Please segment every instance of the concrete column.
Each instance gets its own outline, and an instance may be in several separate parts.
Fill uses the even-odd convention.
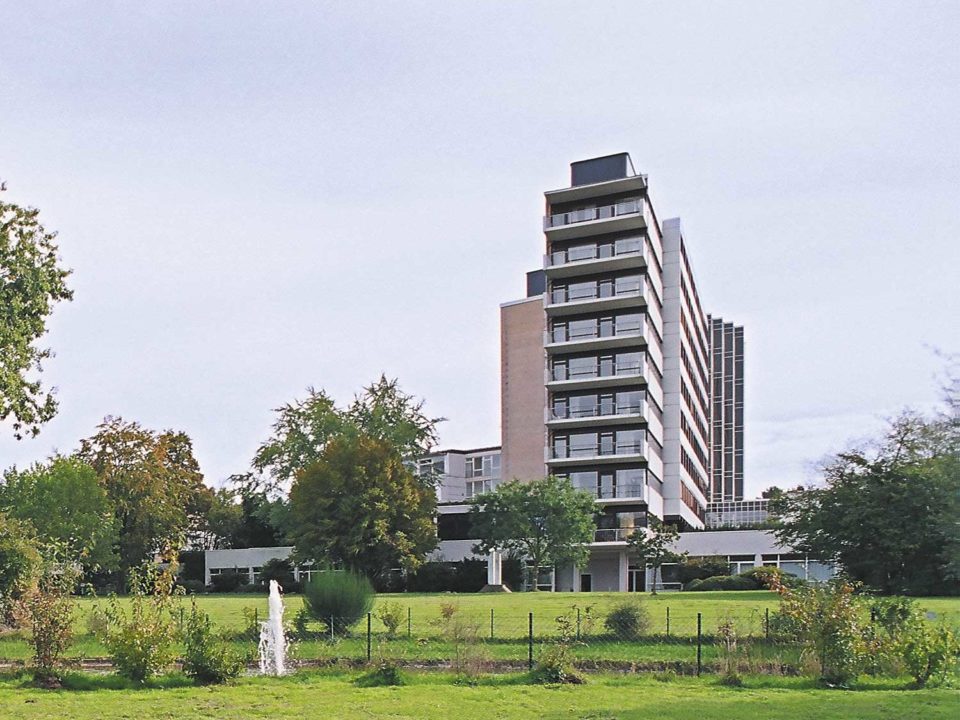
[[[503,584],[502,577],[502,552],[494,550],[488,555],[487,566],[487,584],[493,586],[498,586]]]
[[[571,585],[572,591],[576,592],[580,592],[581,590],[580,578],[581,568],[573,564],[572,571],[572,578]]]
[[[759,554],[755,554],[754,565],[756,567],[760,567],[763,565],[763,561],[762,554],[757,553]]]
[[[619,555],[619,591],[624,592],[628,592],[629,557],[627,551],[621,551]]]

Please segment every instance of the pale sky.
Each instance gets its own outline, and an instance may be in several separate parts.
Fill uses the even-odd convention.
[[[681,216],[705,310],[746,325],[746,493],[814,479],[813,462],[880,427],[883,418],[907,405],[928,408],[938,401],[936,349],[960,352],[960,2],[646,3],[494,2],[370,3],[0,2],[0,176],[10,187],[5,199],[39,207],[46,226],[57,231],[76,301],[58,307],[44,342],[58,353],[46,366],[45,381],[59,388],[60,413],[35,440],[15,442],[9,427],[0,428],[0,468],[42,459],[55,449],[70,451],[108,414],[189,433],[208,483],[245,470],[272,422],[272,409],[320,386],[343,402],[384,371],[450,421],[440,426],[443,447],[499,444],[499,304],[524,295],[524,272],[541,266],[543,191],[568,185],[568,162],[625,150],[646,175],[659,218]]]

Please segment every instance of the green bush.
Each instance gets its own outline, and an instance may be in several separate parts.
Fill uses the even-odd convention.
[[[269,586],[270,580],[275,580],[282,587],[285,594],[289,593],[295,582],[293,566],[289,560],[285,559],[274,558],[266,562],[263,566],[260,573],[260,585]]]
[[[184,673],[200,684],[221,684],[240,675],[246,664],[246,658],[228,646],[223,637],[217,634],[208,615],[197,608],[196,602],[192,601],[190,613],[187,617],[183,633],[184,653],[182,666]]]
[[[758,583],[749,577],[735,576],[716,576],[710,577],[700,580],[691,581],[684,589],[688,591],[719,591],[723,590],[740,591],[757,590],[759,587]]]
[[[906,669],[920,687],[930,684],[930,681],[941,682],[956,668],[960,654],[960,637],[952,628],[945,624],[933,626],[925,622],[918,616],[914,616],[904,627],[897,643],[898,653]]]
[[[685,585],[695,580],[699,580],[714,576],[724,575],[729,572],[729,563],[725,556],[707,556],[694,558],[683,558],[677,566],[677,580]]]
[[[796,587],[803,582],[793,574],[787,573],[775,566],[760,566],[749,569],[741,573],[736,577],[747,578],[754,582],[757,589],[761,588],[766,589],[775,589],[780,586],[789,588]]]
[[[141,683],[170,664],[174,657],[173,644],[176,636],[171,595],[174,585],[174,577],[169,570],[158,570],[152,565],[139,570],[130,570],[130,599],[125,605],[115,595],[109,598],[106,608],[95,610],[99,632],[98,638],[107,649],[118,674],[131,680]]]
[[[632,599],[616,603],[609,611],[604,621],[604,626],[609,633],[623,639],[636,639],[647,633],[650,627],[650,618],[648,612],[639,599]]]
[[[202,580],[183,579],[182,578],[177,580],[177,586],[183,588],[184,594],[192,595],[205,593],[206,587]]]
[[[397,602],[388,601],[381,604],[375,613],[377,618],[382,622],[387,632],[387,635],[390,639],[395,637],[400,626],[406,617],[405,609]]]
[[[220,593],[236,591],[241,585],[245,585],[249,583],[249,578],[247,574],[232,570],[211,576],[211,585],[214,591]]]
[[[870,613],[871,621],[877,624],[891,637],[897,637],[910,623],[917,612],[913,599],[897,596],[879,597],[873,599],[870,604]]]
[[[313,618],[329,625],[332,633],[336,635],[344,635],[351,626],[371,610],[374,600],[374,590],[369,580],[360,575],[345,571],[328,571],[315,574],[311,580],[304,586],[304,607]]]

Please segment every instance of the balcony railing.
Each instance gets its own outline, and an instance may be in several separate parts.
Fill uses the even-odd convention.
[[[560,420],[636,414],[641,413],[643,409],[643,403],[626,404],[604,403],[583,407],[557,407],[551,408],[548,414],[548,420]]]
[[[642,528],[601,528],[595,530],[595,535],[594,542],[607,542],[626,541],[634,533]]]
[[[614,486],[607,486],[599,487],[595,485],[577,487],[578,490],[588,492],[593,495],[596,499],[605,500],[613,499],[638,498],[645,499],[645,485],[641,484],[633,483],[631,484],[622,484]]]
[[[548,448],[548,455],[550,459],[569,459],[642,454],[643,450],[643,442],[633,443],[603,444],[570,447],[566,446],[556,446]]]
[[[585,329],[570,330],[566,327],[556,327],[545,332],[545,344],[568,342],[631,335],[641,336],[643,329],[643,322],[618,323],[616,326],[604,326]]]
[[[643,251],[643,242],[640,238],[627,241],[620,241],[598,245],[579,246],[553,252],[545,256],[545,266],[550,267],[564,265],[569,263],[612,258],[616,257],[641,255]]]
[[[595,220],[606,219],[619,216],[638,213],[642,211],[642,199],[632,199],[609,205],[583,209],[546,216],[544,217],[544,230],[556,227]]]
[[[599,299],[603,299],[640,293],[643,288],[643,281],[638,279],[633,281],[619,283],[614,286],[610,284],[596,285],[585,288],[577,288],[561,287],[553,289],[550,296],[551,304],[558,304]]]
[[[564,366],[557,366],[547,370],[548,381],[584,380],[598,378],[641,375],[644,371],[644,363],[622,363],[614,365],[610,364],[606,365],[599,364],[587,369],[574,369]]]

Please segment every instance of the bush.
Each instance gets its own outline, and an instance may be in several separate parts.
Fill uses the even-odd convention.
[[[28,591],[20,602],[31,631],[30,641],[33,648],[34,680],[45,687],[60,687],[59,669],[61,656],[71,643],[74,605],[71,594],[75,588],[80,575],[79,567],[69,563],[45,561],[37,586]]]
[[[724,575],[729,572],[729,562],[725,557],[717,556],[709,556],[690,559],[685,557],[677,566],[677,580],[685,586],[693,580],[700,580],[710,577]]]
[[[398,664],[392,660],[382,659],[372,669],[355,680],[354,684],[359,687],[379,687],[400,686],[404,685],[404,680]]]
[[[241,585],[245,585],[249,583],[249,578],[247,574],[234,571],[228,571],[215,575],[211,575],[211,585],[214,591],[221,593],[232,592],[238,589]]]
[[[611,634],[624,639],[636,639],[648,632],[650,625],[649,614],[638,598],[617,603],[608,613],[604,622],[605,627]]]
[[[275,580],[282,587],[285,594],[291,592],[290,586],[295,584],[293,566],[289,560],[285,559],[274,558],[266,562],[263,566],[260,573],[260,584],[268,587],[271,580]]]
[[[336,635],[345,635],[348,628],[371,610],[374,599],[373,587],[368,579],[360,575],[345,571],[327,571],[315,574],[304,588],[304,606],[312,618],[328,624],[332,633]]]
[[[934,626],[929,625],[918,616],[914,616],[904,627],[897,645],[898,652],[906,669],[921,688],[932,681],[941,682],[956,668],[960,654],[960,637],[952,628],[945,624]]]
[[[796,587],[804,582],[792,574],[788,573],[775,566],[760,566],[749,569],[741,573],[736,577],[747,578],[756,583],[756,588],[771,589],[775,589],[778,587]]]
[[[187,617],[183,635],[184,646],[183,671],[197,682],[203,684],[221,684],[240,675],[246,664],[246,658],[228,646],[222,637],[216,633],[208,615],[197,608],[196,601],[192,601],[190,613]]]
[[[531,674],[531,681],[540,684],[582,684],[584,679],[575,672],[573,652],[572,648],[577,642],[577,635],[576,624],[570,612],[556,618],[558,629],[558,639],[545,647],[542,651],[536,665]],[[587,611],[589,618],[589,607]]]
[[[376,616],[383,624],[386,629],[388,638],[394,638],[397,634],[399,628],[406,616],[404,609],[398,602],[387,602],[382,603],[376,612]]]
[[[690,591],[719,591],[723,590],[738,591],[756,590],[760,587],[757,582],[748,577],[726,575],[709,577],[701,580],[693,580],[686,586],[685,590]]]
[[[41,564],[41,559],[31,526],[0,513],[0,625],[17,625],[17,601],[30,589],[35,587]]]
[[[877,597],[870,602],[870,613],[871,621],[877,624],[891,637],[897,637],[906,628],[917,613],[913,600],[905,597],[891,596],[893,597]]]
[[[190,595],[202,594],[207,590],[202,580],[183,579],[179,579],[176,586],[183,588],[184,593]]]
[[[111,596],[105,609],[96,608],[97,624],[100,628],[99,638],[106,648],[118,673],[122,676],[140,683],[167,666],[174,659],[173,644],[176,636],[171,595],[175,580],[169,569],[159,570],[152,565],[139,570],[130,570],[130,598],[126,605],[115,596]]]
[[[805,647],[805,651],[815,665],[820,680],[830,685],[845,686],[857,677],[863,669],[867,655],[866,640],[869,635],[860,618],[860,608],[853,594],[853,587],[842,580],[835,580],[828,583],[812,585],[793,590],[781,588],[781,613],[796,623],[798,638]]]

